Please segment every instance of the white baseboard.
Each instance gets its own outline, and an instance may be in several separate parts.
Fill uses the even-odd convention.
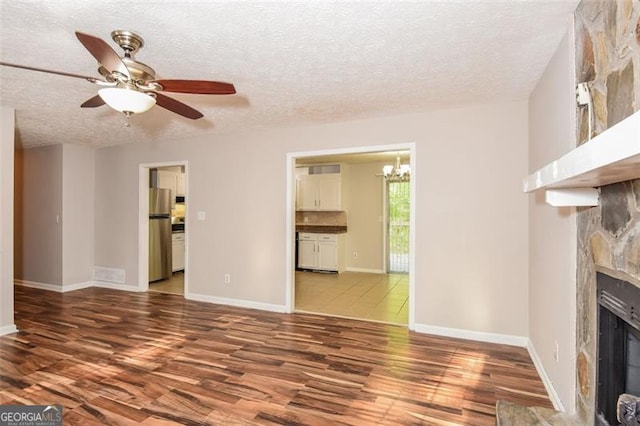
[[[360,268],[348,267],[347,266],[346,271],[351,272],[374,273],[377,274],[383,274],[386,272],[383,270],[378,269]]]
[[[142,290],[136,285],[130,285],[111,282],[105,281],[101,281],[97,280],[92,282],[92,286],[97,287],[111,289],[123,291],[136,292],[142,292],[147,290]]]
[[[19,280],[17,279],[13,281],[15,285],[21,285],[27,287],[56,292],[63,293],[67,292],[86,288],[94,286],[93,281],[70,284],[61,286],[53,284],[37,282],[25,280]]]
[[[8,334],[17,333],[18,331],[17,326],[16,328],[15,324],[12,324],[12,325],[0,327],[0,336],[3,336]]]
[[[189,293],[185,295],[185,299],[224,305],[267,311],[281,313],[285,313],[287,308],[283,305],[276,305],[250,301],[237,299],[223,298],[200,294]]]
[[[88,282],[84,282],[67,285],[63,285],[62,290],[62,292],[65,292],[77,290],[91,287],[94,285],[93,281],[86,281]]]
[[[135,292],[140,291],[137,286],[116,283],[103,281],[89,281],[61,286],[47,283],[43,283],[25,280],[19,280],[18,279],[14,280],[14,285],[20,285],[33,288],[62,293],[92,287],[98,287],[126,291],[133,291]]]
[[[547,374],[531,340],[527,338],[528,342],[526,347],[534,365],[546,389],[550,399],[555,409],[559,411],[565,411],[565,408],[562,403],[560,398],[555,389],[548,375]]]
[[[460,329],[426,325],[424,324],[415,324],[415,331],[422,333],[464,339],[484,342],[510,345],[512,346],[527,347],[529,339],[525,337],[521,336],[482,332]]]
[[[27,287],[50,291],[58,292],[62,292],[62,286],[47,283],[43,283],[25,280],[14,279],[14,285],[19,285]]]

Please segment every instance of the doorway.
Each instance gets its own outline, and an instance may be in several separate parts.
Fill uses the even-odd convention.
[[[138,260],[138,290],[176,294],[185,296],[189,293],[188,272],[188,244],[189,228],[187,223],[188,181],[188,165],[187,161],[177,162],[149,163],[139,165],[139,191]],[[158,225],[150,226],[152,216],[158,216],[157,208],[151,208],[150,198],[152,194],[162,194],[167,196],[168,206],[163,207],[160,220],[165,226],[165,220],[169,231],[163,231],[166,235],[160,239],[157,232]],[[151,274],[151,263],[157,262],[156,255],[159,250],[163,251],[164,272],[159,276],[155,271]]]
[[[382,200],[387,198],[387,188],[382,177],[382,157],[378,157],[376,165],[376,156],[385,155],[395,160],[397,151],[406,152],[406,161],[410,163],[411,168],[415,171],[415,143],[406,144],[298,153],[288,153],[288,184],[287,203],[289,207],[287,214],[287,268],[290,272],[287,277],[287,308],[289,312],[310,310],[305,309],[300,296],[296,291],[318,291],[319,289],[337,292],[332,295],[327,292],[310,296],[313,302],[331,299],[324,311],[314,311],[321,314],[353,317],[368,320],[407,324],[409,328],[413,329],[414,320],[412,259],[414,246],[413,233],[408,232],[413,224],[413,214],[414,206],[410,202],[403,207],[408,208],[404,232],[406,246],[401,256],[404,260],[403,273],[389,273],[386,253],[390,251],[387,245],[386,211]],[[339,273],[312,272],[296,270],[296,237],[296,217],[300,218],[300,212],[296,210],[296,165],[312,162],[328,164],[341,161],[348,156],[350,161],[369,162],[372,166],[367,175],[377,183],[377,195],[380,199],[379,209],[375,215],[375,222],[367,226],[370,233],[380,235],[380,242],[375,244],[378,260],[373,267],[365,265],[361,267],[352,259],[362,259],[366,253],[359,252],[359,246],[364,251],[369,248],[367,242],[358,245],[352,241],[345,252],[346,268]],[[382,301],[386,295],[395,300],[403,296],[404,321],[386,320],[383,316],[385,307],[390,308],[390,304]],[[406,192],[409,201],[415,190],[412,182],[407,182],[402,187]],[[400,289],[404,285],[404,296],[393,294],[392,288]],[[357,226],[347,227],[347,234],[353,240],[356,235],[350,236],[350,231],[355,233]],[[356,297],[360,302],[355,304],[348,298],[359,292]],[[377,304],[377,312],[366,312],[373,304]],[[302,284],[306,287],[302,289],[296,284]],[[340,311],[340,305],[347,311]]]

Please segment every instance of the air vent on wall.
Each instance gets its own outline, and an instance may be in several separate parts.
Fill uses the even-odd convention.
[[[111,268],[98,266],[94,266],[94,279],[97,281],[102,281],[114,283],[125,284],[125,270],[121,269]]]

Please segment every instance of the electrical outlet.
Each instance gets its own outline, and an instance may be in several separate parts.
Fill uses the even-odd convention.
[[[225,284],[229,284],[231,282],[231,278],[230,274],[225,274],[224,277],[224,282]]]
[[[358,259],[359,255],[359,253],[357,252],[353,252],[353,256],[352,254],[353,259]]]
[[[554,347],[554,360],[557,362],[559,362],[559,345],[557,341],[554,341],[555,346]]]

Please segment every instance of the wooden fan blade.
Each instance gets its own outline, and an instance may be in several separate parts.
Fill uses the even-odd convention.
[[[83,108],[92,108],[101,106],[105,104],[104,100],[98,95],[97,95],[93,97],[84,102],[81,106]]]
[[[170,79],[168,80],[156,80],[155,82],[160,84],[163,88],[163,91],[194,94],[214,94],[218,95],[231,94],[237,93],[233,84],[221,82],[198,80],[182,80]]]
[[[110,72],[116,71],[130,78],[130,74],[129,71],[124,63],[115,51],[103,40],[97,37],[75,31],[76,36],[88,51],[93,55],[96,60]]]
[[[39,68],[28,66],[9,63],[4,62],[0,62],[0,66],[5,66],[22,69],[52,74],[84,79],[90,82],[94,83],[98,81],[98,79],[88,76],[65,72],[46,69]]]
[[[167,96],[163,95],[159,93],[156,93],[156,104],[166,109],[175,113],[191,119],[198,119],[204,116],[200,112],[183,103]]]

